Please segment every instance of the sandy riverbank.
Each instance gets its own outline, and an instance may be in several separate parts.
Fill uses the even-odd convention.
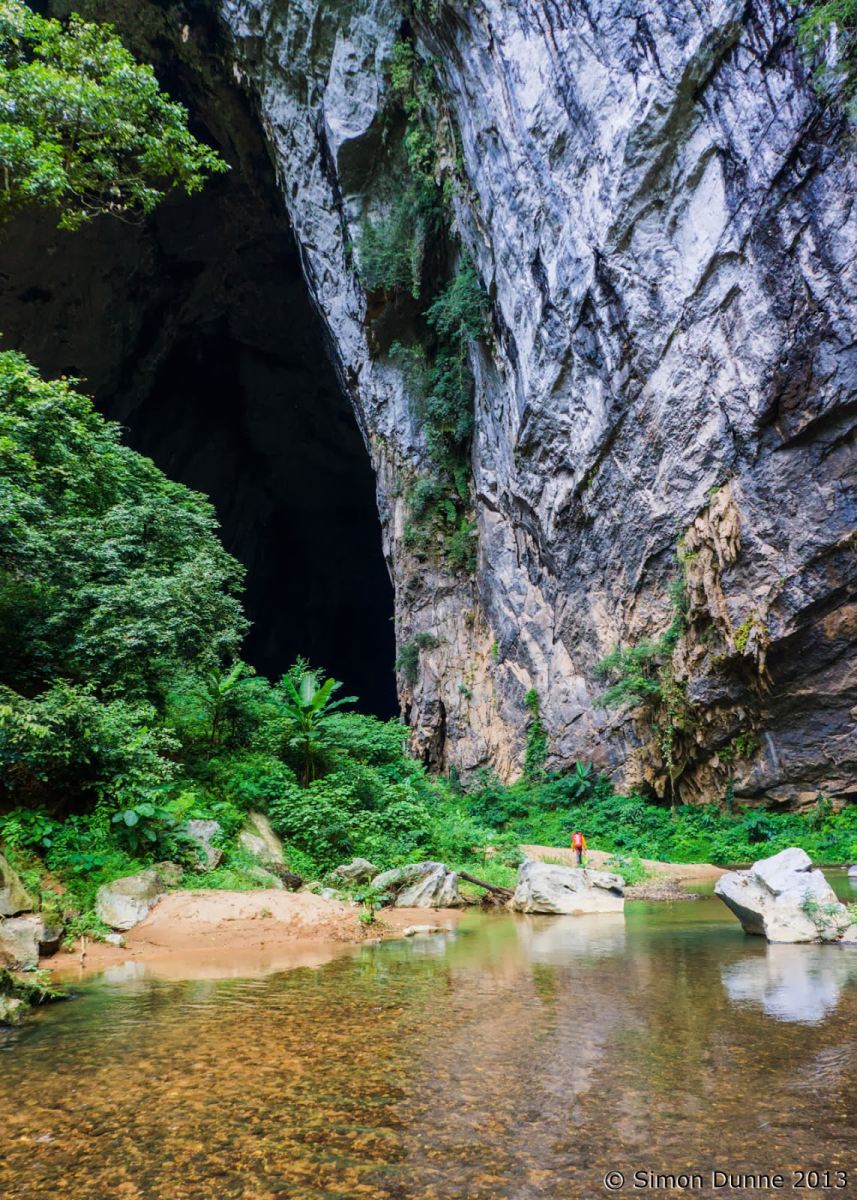
[[[164,896],[144,921],[126,933],[124,948],[88,940],[82,962],[80,943],[73,953],[60,953],[44,961],[56,979],[61,980],[135,963],[164,978],[183,978],[239,975],[249,970],[279,970],[294,966],[318,966],[358,943],[398,936],[410,925],[432,925],[453,929],[463,910],[386,909],[371,926],[359,921],[360,907],[306,893],[261,890],[247,892],[213,891],[175,891]]]
[[[645,868],[654,874],[665,879],[683,883],[715,880],[726,873],[726,869],[710,864],[680,864],[642,858],[641,862]],[[573,851],[569,848],[555,848],[537,845],[522,845],[521,849],[527,857],[543,861],[553,861],[573,866]],[[613,856],[612,852],[605,852],[592,849],[587,852],[588,866],[597,869],[606,869],[606,863]]]

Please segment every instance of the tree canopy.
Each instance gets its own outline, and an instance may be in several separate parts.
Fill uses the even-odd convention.
[[[125,217],[151,212],[170,187],[179,186],[190,194],[200,189],[208,175],[229,169],[216,153],[189,132],[187,110],[161,91],[152,68],[133,59],[109,25],[86,22],[74,14],[66,24],[39,16],[20,0],[0,0],[0,220],[33,203],[57,209],[61,227],[72,229],[102,212]]]
[[[166,478],[149,460],[121,444],[117,426],[104,420],[70,380],[44,381],[22,354],[0,352],[0,642],[8,648],[0,665],[0,682],[31,696],[54,677],[96,686],[100,693],[159,700],[175,672],[191,665],[207,670],[235,657],[246,629],[239,598],[244,569],[220,546],[214,509],[205,498]]]

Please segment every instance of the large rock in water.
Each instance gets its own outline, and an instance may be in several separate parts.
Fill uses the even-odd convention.
[[[28,893],[17,874],[4,856],[0,853],[0,917],[14,916],[19,913],[33,911],[35,904],[34,898]]]
[[[117,930],[125,931],[140,923],[160,898],[165,889],[163,878],[154,868],[149,868],[135,875],[121,878],[99,888],[96,898],[96,915],[106,924]]]
[[[814,868],[808,854],[800,848],[789,848],[771,857],[757,861],[748,870],[729,872],[716,882],[715,892],[739,919],[745,932],[766,937],[770,942],[791,943],[832,942],[840,940],[852,922],[847,908],[841,904],[820,870]]]
[[[619,875],[582,868],[558,866],[528,859],[519,869],[516,890],[508,907],[517,912],[577,915],[593,913],[622,912],[624,907],[624,881]]]
[[[459,892],[457,873],[448,871],[443,863],[427,861],[388,870],[372,879],[373,888],[395,894],[394,907],[442,908],[463,906],[464,901]]]

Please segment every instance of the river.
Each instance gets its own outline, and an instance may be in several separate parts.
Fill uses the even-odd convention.
[[[321,966],[237,979],[168,980],[121,967],[76,986],[75,1000],[47,1008],[24,1028],[3,1033],[0,1047],[0,1194],[7,1200],[486,1200],[569,1200],[605,1196],[604,1174],[622,1171],[627,1182],[612,1194],[774,1195],[780,1190],[710,1187],[710,1171],[783,1173],[793,1194],[791,1171],[854,1171],[857,1140],[857,950],[817,946],[772,946],[746,936],[718,900],[708,897],[695,902],[627,903],[625,917],[550,918],[468,913],[454,933],[349,949]],[[634,1185],[634,1174],[703,1173],[704,1184],[680,1190]],[[857,1195],[857,1177],[825,1194]]]

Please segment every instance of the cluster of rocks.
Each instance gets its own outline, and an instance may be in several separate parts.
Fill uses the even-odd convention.
[[[63,929],[58,919],[38,911],[38,901],[28,891],[6,858],[0,853],[0,963],[14,968],[30,970],[36,967],[40,957],[55,953],[61,942]]]
[[[37,967],[40,959],[56,952],[62,942],[63,926],[60,918],[38,911],[38,900],[30,894],[6,858],[0,853],[0,964],[18,970],[31,970]],[[119,945],[125,944],[122,934],[142,922],[165,892],[180,885],[184,869],[174,862],[162,862],[130,876],[122,877],[102,886],[96,895],[95,910],[97,917],[114,931],[105,939]],[[245,873],[262,886],[279,890],[300,886],[303,880],[289,872],[281,843],[264,814],[251,812],[238,836],[238,846],[253,861]],[[195,845],[198,871],[214,870],[222,860],[221,825],[215,820],[190,820],[183,833]]]
[[[574,915],[588,913],[621,912],[624,904],[624,880],[616,874],[562,866],[527,860],[520,866],[515,890],[496,889],[509,895],[508,908],[516,912]],[[439,908],[462,907],[466,902],[459,890],[460,875],[439,862],[427,861],[408,865],[381,872],[365,859],[356,859],[335,869],[330,878],[341,884],[368,883],[379,896],[386,897],[391,907]]]
[[[123,877],[101,887],[96,896],[95,912],[99,919],[114,930],[124,932],[141,923],[166,891],[180,884],[183,872],[177,864],[166,862],[157,864],[132,876]],[[302,880],[288,871],[282,844],[264,814],[250,812],[238,836],[237,845],[253,862],[244,872],[261,886],[279,890],[301,885]],[[222,862],[223,852],[220,844],[222,828],[216,820],[190,820],[185,827],[185,836],[195,845],[198,871],[214,870]]]
[[[793,847],[754,863],[749,869],[729,872],[716,881],[715,892],[738,918],[747,933],[766,937],[770,943],[823,943],[857,944],[857,927],[847,907],[840,902],[821,871],[815,867],[805,850]]]

